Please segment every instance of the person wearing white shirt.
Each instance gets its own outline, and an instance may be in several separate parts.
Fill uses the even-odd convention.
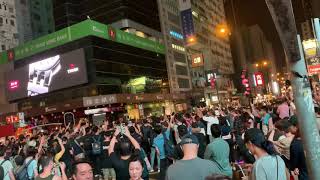
[[[211,130],[211,125],[214,124],[219,124],[219,122],[218,118],[214,115],[213,116],[213,112],[209,110],[207,113],[207,116],[203,116],[203,120],[207,122],[207,135],[209,135],[209,137],[211,143],[214,138],[212,137]]]

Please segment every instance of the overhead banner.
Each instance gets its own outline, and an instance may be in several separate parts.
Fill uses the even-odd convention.
[[[33,55],[65,44],[88,36],[94,36],[102,38],[108,40],[112,40],[119,43],[151,51],[162,54],[166,53],[164,45],[157,42],[128,33],[118,29],[109,28],[110,26],[91,20],[86,20],[71,26],[39,38],[28,42],[13,49],[7,51],[0,54],[0,65],[14,60],[19,60]]]
[[[291,0],[265,0],[273,20],[275,25],[281,41],[286,53],[287,57],[290,62],[295,62],[300,60],[301,58],[299,51],[297,36],[297,31],[296,26]]]

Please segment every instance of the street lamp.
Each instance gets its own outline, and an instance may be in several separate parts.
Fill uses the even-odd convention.
[[[268,65],[268,64],[265,60],[263,63],[264,66]]]
[[[255,64],[256,67],[259,67],[259,64]]]

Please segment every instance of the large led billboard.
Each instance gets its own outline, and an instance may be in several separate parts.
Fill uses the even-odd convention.
[[[85,57],[83,49],[79,49],[63,54],[58,54],[48,58],[38,59],[27,65],[6,74],[7,90],[7,99],[10,101],[16,100],[32,96],[35,96],[70,87],[79,85],[84,84],[88,82],[86,64]]]

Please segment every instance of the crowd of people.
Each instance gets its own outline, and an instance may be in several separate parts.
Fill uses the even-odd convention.
[[[294,104],[286,99],[272,104],[254,105],[247,107],[230,107],[226,108],[220,107],[211,108],[205,107],[195,107],[189,112],[172,114],[168,116],[152,117],[137,121],[131,121],[119,116],[116,121],[105,120],[102,125],[97,126],[87,119],[82,119],[74,126],[69,124],[58,129],[34,129],[32,134],[25,134],[18,137],[8,137],[0,146],[0,179],[9,180],[61,180],[71,179],[78,180],[104,179],[121,180],[148,180],[151,174],[157,173],[160,180],[179,180],[183,179],[190,180],[227,180],[236,178],[235,174],[239,168],[242,176],[255,180],[284,180],[296,177],[300,180],[307,180],[308,176],[303,145],[300,138],[299,126],[295,113]]]

